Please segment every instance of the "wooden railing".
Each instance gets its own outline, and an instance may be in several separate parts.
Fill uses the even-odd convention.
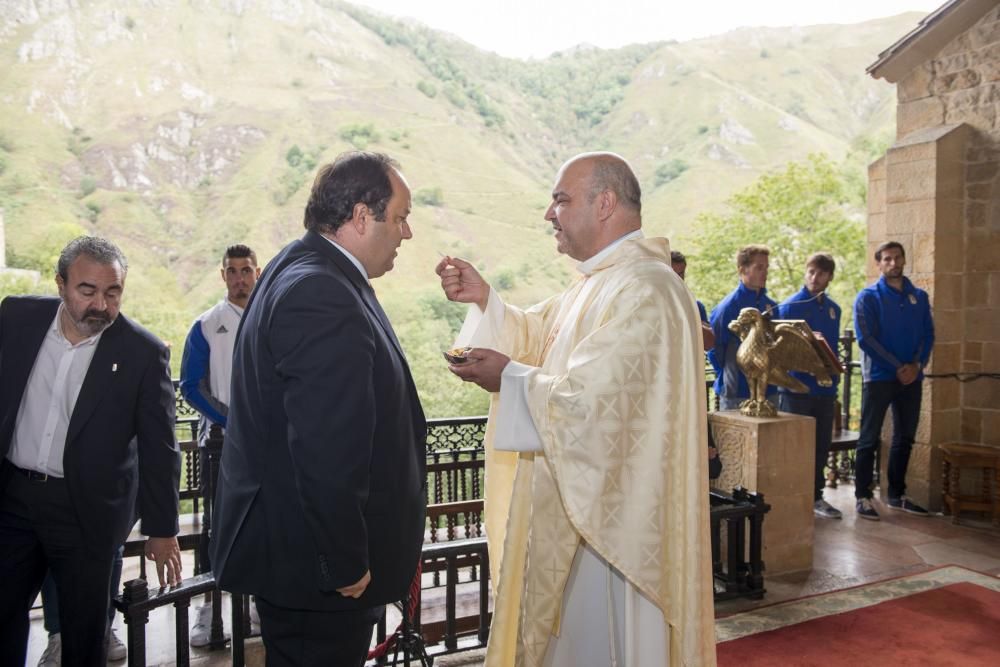
[[[489,629],[489,563],[483,524],[484,452],[485,416],[429,420],[427,448],[428,504],[422,579],[423,605],[417,612],[414,625],[424,637],[430,654],[439,655],[485,646]],[[140,563],[141,578],[126,583],[114,604],[127,617],[130,665],[145,664],[145,628],[150,610],[174,605],[176,617],[176,663],[181,667],[189,665],[188,630],[188,607],[192,598],[210,591],[214,595],[212,648],[222,648],[229,642],[235,667],[244,665],[244,639],[249,633],[248,598],[234,594],[232,604],[233,637],[230,643],[222,634],[220,595],[210,572],[200,572],[211,526],[211,505],[222,445],[221,433],[211,434],[199,449],[198,415],[177,392],[177,434],[184,457],[181,496],[187,502],[180,541],[182,549],[195,550],[195,576],[168,590],[152,591],[146,587],[144,561]],[[842,377],[842,419],[848,434],[840,439],[841,449],[830,455],[843,476],[852,474],[853,443],[849,426],[855,423],[853,394],[861,364],[853,359],[855,338],[849,329],[839,341],[838,354],[849,371]],[[715,556],[716,574],[726,582],[724,596],[763,594],[758,567],[753,558],[742,566]],[[756,543],[765,505],[750,496],[737,498],[734,504],[717,503],[713,515],[713,528],[718,531],[723,524],[736,531],[736,515],[752,517],[750,548]],[[474,613],[462,616],[458,611],[460,595],[475,596]],[[706,369],[706,404],[718,407],[712,387],[711,369]],[[142,555],[137,535],[126,547],[126,555]],[[384,618],[375,631],[381,642],[387,629]],[[427,621],[426,614],[444,616]]]

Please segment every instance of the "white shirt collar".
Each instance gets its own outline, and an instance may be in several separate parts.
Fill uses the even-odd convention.
[[[323,235],[320,235],[330,243],[346,257],[359,271],[366,280],[370,280],[366,271],[360,261],[352,254],[342,246],[331,239]]]
[[[628,240],[644,238],[642,230],[638,229],[623,236],[612,242],[592,257],[582,262],[577,265],[577,270],[586,276],[591,275],[596,267],[606,258],[622,243]]]

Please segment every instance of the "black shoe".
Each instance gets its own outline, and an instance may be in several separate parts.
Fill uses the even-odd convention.
[[[876,511],[870,498],[861,498],[856,501],[856,511],[859,518],[875,521],[879,521],[880,519],[878,512]]]
[[[890,509],[906,512],[918,516],[928,517],[929,515],[926,509],[912,502],[905,496],[898,498],[889,498],[887,504]]]

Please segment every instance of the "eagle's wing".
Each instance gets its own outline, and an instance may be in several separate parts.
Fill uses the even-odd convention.
[[[776,323],[775,329],[776,341],[770,356],[773,367],[768,382],[804,393],[808,388],[798,380],[788,375],[789,371],[807,372],[815,376],[820,386],[828,386],[832,383],[829,374],[813,346],[810,333],[791,322]]]

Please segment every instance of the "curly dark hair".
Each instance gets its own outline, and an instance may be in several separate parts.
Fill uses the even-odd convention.
[[[362,203],[371,209],[378,221],[383,221],[387,205],[392,195],[392,187],[388,169],[399,169],[398,163],[387,155],[380,153],[355,151],[342,153],[331,163],[321,167],[315,179],[304,215],[305,229],[333,234],[352,217],[355,204]]]
[[[125,255],[115,244],[104,238],[89,236],[80,236],[71,241],[61,252],[57,262],[57,271],[65,283],[68,279],[68,268],[79,256],[84,255],[102,265],[111,265],[117,262],[121,268],[123,275],[127,273],[128,265]]]

